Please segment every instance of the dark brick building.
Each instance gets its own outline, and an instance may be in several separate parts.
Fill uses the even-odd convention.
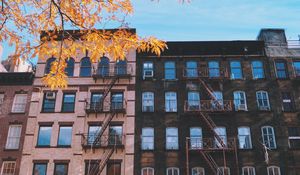
[[[0,75],[0,140],[0,168],[1,175],[19,174],[19,169],[22,155],[22,151],[27,120],[28,112],[29,114],[29,105],[32,91],[33,73],[25,72],[1,72]]]
[[[240,175],[300,175],[300,121],[299,117],[300,87],[300,54],[297,44],[293,47],[288,46],[283,29],[262,29],[257,40],[249,41],[222,41],[200,42],[168,42],[168,49],[159,58],[149,53],[138,53],[137,58],[137,73],[136,84],[136,112],[135,175],[187,175],[222,174]]]

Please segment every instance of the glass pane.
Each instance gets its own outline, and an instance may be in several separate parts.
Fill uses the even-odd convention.
[[[55,170],[54,175],[67,175],[68,173],[68,165],[66,164],[56,164],[55,166]]]
[[[47,164],[35,164],[34,166],[34,170],[33,175],[46,175],[47,171],[46,173],[47,169]]]
[[[50,142],[51,138],[52,127],[50,126],[42,126],[44,127],[40,127],[39,131],[38,142],[38,146],[50,146]]]
[[[63,126],[65,127],[60,127],[59,136],[58,145],[63,146],[67,146],[71,145],[72,139],[72,127],[70,126]]]

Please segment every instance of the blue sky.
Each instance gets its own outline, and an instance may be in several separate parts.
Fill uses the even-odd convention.
[[[155,36],[161,39],[169,41],[186,41],[209,40],[251,40],[255,39],[258,33],[261,28],[282,28],[286,29],[286,34],[288,39],[298,39],[298,34],[300,34],[300,0],[191,0],[191,3],[180,4],[177,0],[153,0],[132,0],[135,8],[135,13],[131,16],[127,17],[127,21],[130,23],[130,27],[137,28],[138,35],[145,36]],[[4,45],[4,51],[3,58],[6,58],[11,50],[7,45]]]

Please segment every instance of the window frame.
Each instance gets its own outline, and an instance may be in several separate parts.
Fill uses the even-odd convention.
[[[271,109],[269,96],[267,91],[261,90],[260,91],[256,91],[256,100],[258,109],[262,111],[270,111]],[[266,99],[263,98],[263,93],[267,94],[266,95]],[[259,100],[261,100],[263,101],[261,101],[263,105],[261,106],[260,107]],[[264,103],[265,99],[267,103],[267,105],[266,107]],[[259,98],[259,93],[260,93],[262,98],[260,99]]]
[[[143,74],[142,75],[144,80],[146,78],[145,74],[146,76],[146,71],[152,71],[152,77],[154,77],[154,65],[153,61],[145,61],[144,63],[143,61],[142,67],[143,65],[142,70]],[[149,66],[150,65],[152,66]]]
[[[6,150],[18,150],[20,147],[21,138],[22,134],[22,125],[16,124],[11,124],[10,126],[9,124],[9,128],[8,130],[6,142],[5,147]],[[19,129],[19,134],[18,138],[17,136],[15,136],[12,138],[10,138],[10,133],[12,129],[12,127],[18,127]],[[17,146],[12,148],[8,146],[9,144],[9,139],[18,139],[17,142]]]
[[[242,169],[242,175],[252,175],[256,175],[255,167],[251,166],[243,166]],[[254,174],[250,174],[251,170]],[[245,174],[245,169],[247,173]]]
[[[51,57],[49,58],[48,58],[45,64],[44,75],[49,74],[51,69],[52,63],[57,59],[55,57]]]
[[[110,125],[108,129],[109,129],[109,134],[108,132],[109,137],[108,141],[108,145],[117,145],[119,146],[124,144],[123,141],[123,134],[124,130],[123,125]],[[112,134],[111,132],[111,128],[113,128],[114,127],[120,127],[121,129],[121,133]]]
[[[231,60],[229,64],[230,64],[230,79],[233,80],[242,80],[243,78],[243,73],[242,64],[240,60]],[[240,77],[235,78],[235,76],[233,75],[236,75],[232,73],[236,71],[232,71],[234,70],[238,70],[240,75]],[[240,65],[238,66],[233,66],[232,63],[237,63]]]
[[[175,80],[177,79],[176,76],[177,78],[176,73],[176,62],[174,61],[168,61],[164,62],[164,80]],[[172,66],[171,67],[167,67],[167,63],[168,65],[170,62],[170,66],[172,63]],[[170,71],[172,72],[167,72]],[[172,73],[172,77],[171,75]]]
[[[33,171],[32,175],[36,175],[34,174],[35,172],[35,167],[38,165],[44,165],[45,167],[45,174],[43,175],[47,175],[48,163],[44,162],[39,162],[41,163],[37,162],[35,163],[34,163],[33,167]]]
[[[194,175],[205,175],[205,169],[202,167],[193,167],[191,170],[191,174]],[[197,170],[198,173],[194,174],[193,173],[194,170]],[[201,172],[201,174],[199,174],[198,170],[202,171]]]
[[[277,79],[288,79],[289,77],[288,69],[286,61],[282,60],[275,60],[274,62],[275,66],[274,64],[276,76]],[[278,67],[278,64],[283,64],[284,67]],[[282,74],[278,74],[279,72],[284,73]],[[280,76],[285,75],[282,77]]]
[[[248,150],[253,148],[251,134],[251,128],[247,126],[241,126],[239,127],[238,128],[238,148],[244,150]],[[240,142],[240,137],[246,137],[248,136],[249,138],[249,147],[245,148],[242,148]],[[249,135],[241,134],[240,133],[240,129],[247,129],[247,130],[249,133]]]
[[[16,171],[16,161],[9,161],[3,160],[2,162],[1,171],[1,175],[5,173],[2,172],[6,169],[3,168],[5,168],[5,164],[8,164],[13,163],[14,164],[14,168],[12,173],[9,174],[14,175],[15,175]]]
[[[255,60],[251,61],[252,79],[254,80],[261,79],[265,79],[266,77],[265,73],[264,62],[260,60]],[[253,70],[260,70],[261,68],[261,71],[262,75],[260,77],[256,77],[257,73]],[[262,63],[261,64],[261,66],[256,66],[252,65],[256,62]]]
[[[51,147],[51,142],[52,132],[53,126],[51,125],[40,125],[39,127],[37,139],[36,147]],[[41,139],[40,132],[42,127],[51,127],[51,131],[49,140],[49,144],[47,145],[40,145],[39,143],[40,137]]]
[[[12,103],[11,113],[25,113],[26,111],[26,109],[28,101],[28,94],[26,93],[16,93],[14,96],[13,105]],[[24,103],[20,103],[18,102],[17,104],[17,98],[20,97],[21,95],[23,99],[21,100],[25,100]],[[21,105],[21,110],[16,106]]]
[[[266,147],[270,149],[277,149],[276,138],[274,127],[270,126],[262,126],[261,129],[262,138],[263,144],[265,144]],[[271,144],[270,140],[271,141],[269,137],[272,136],[272,139],[275,141],[273,141],[274,143],[274,147],[270,147],[270,142]],[[266,141],[264,137],[266,135],[268,139],[267,142],[268,142],[266,145]],[[268,134],[264,134],[264,129],[266,129],[267,133]],[[272,132],[270,134],[268,130],[269,129],[271,129]]]
[[[233,94],[233,99],[235,110],[236,111],[241,111],[239,108],[240,105],[245,105],[245,109],[243,111],[248,111],[247,100],[246,94],[245,91],[237,90],[239,91],[234,91]],[[242,98],[240,97],[242,97],[241,94],[243,94],[244,99]],[[244,100],[244,104],[241,103],[242,100]],[[239,96],[238,97],[238,98],[235,97]],[[238,105],[237,103],[238,101]]]
[[[293,60],[293,65],[294,75],[297,79],[298,78],[300,77],[300,60],[295,60],[294,62]],[[295,63],[299,64],[299,65],[298,69],[295,65]]]
[[[111,100],[111,106],[110,104],[111,110],[123,110],[124,108],[124,92],[112,92],[111,94],[111,98],[110,102]],[[122,99],[121,100],[113,96],[115,95],[119,95],[117,94],[121,95],[120,94],[122,95]]]
[[[44,92],[43,103],[42,104],[42,108],[41,112],[44,113],[55,113],[56,102],[57,94],[56,92],[52,92],[55,93],[55,99],[47,99],[46,96],[47,92]],[[45,108],[45,103],[46,105],[45,100],[51,101],[55,102],[53,104],[53,108]],[[53,111],[47,111],[44,109],[50,110],[48,109],[53,109]]]
[[[212,61],[208,61],[207,66],[208,64],[208,77],[211,78],[217,78],[221,77],[220,62],[217,60],[210,60]],[[214,63],[218,63],[215,65],[217,65],[216,67],[212,65],[211,64]]]
[[[103,55],[100,59],[100,60],[97,65],[97,75],[99,75],[103,77],[109,76],[110,74],[110,61],[108,57],[104,56]]]
[[[222,175],[227,174],[225,175],[230,175],[231,173],[230,172],[230,168],[228,167],[220,166],[222,167],[218,167],[217,170],[217,175]],[[223,173],[227,170],[228,173]],[[221,170],[221,174],[220,173]]]
[[[195,110],[199,110],[201,107],[201,101],[200,92],[196,91],[188,91],[187,96],[187,102],[188,102],[187,104],[189,109],[193,110],[197,109]]]
[[[297,150],[295,149],[300,149],[300,146],[298,147],[291,146],[291,140],[295,140],[299,142],[300,144],[300,127],[295,126],[293,127],[288,127],[288,141],[289,149],[293,149]],[[291,137],[290,129],[292,129],[292,128],[297,130],[297,137],[296,135],[292,135]]]
[[[178,167],[168,167],[166,170],[166,175],[173,175],[175,174],[175,171],[177,171],[177,175],[180,175],[180,171]],[[171,173],[171,174],[168,173],[169,170],[173,171]]]
[[[227,131],[225,126],[218,126],[214,128],[214,132],[221,138],[226,148],[228,146],[227,135]],[[223,146],[219,142],[215,136],[214,138],[214,148],[223,148]],[[223,129],[224,133],[218,133],[218,130],[222,132]]]
[[[187,78],[197,78],[199,73],[198,72],[198,62],[193,60],[188,60],[190,61],[186,61],[185,66],[185,73],[187,74],[185,74]]]
[[[190,127],[189,130],[190,144],[190,148],[192,149],[196,149],[203,148],[203,132],[202,127]],[[199,131],[200,134],[195,135],[193,134],[192,136],[192,130],[195,129],[199,129],[200,133]],[[196,143],[195,145],[195,143],[194,141],[193,143],[193,139],[195,139]],[[193,146],[194,145],[196,146]]]
[[[154,92],[148,91],[144,91],[146,92],[142,92],[142,112],[154,112],[155,108],[155,99]],[[152,106],[148,105],[146,107],[145,102],[148,103],[152,103]],[[146,98],[145,96],[147,93],[147,97],[152,96],[152,98]],[[148,109],[149,107],[149,111]]]
[[[149,151],[154,150],[155,146],[155,137],[154,128],[152,127],[144,127],[142,128],[141,143],[141,149],[144,151]],[[151,134],[153,135],[146,135],[146,133],[144,133],[144,130],[148,130],[146,129],[150,129],[152,133]],[[152,142],[146,142],[145,144],[144,139],[144,138],[148,138],[150,141],[150,138]],[[145,147],[145,145],[147,145],[149,146]],[[150,147],[149,144],[150,144],[151,144]]]
[[[59,127],[58,134],[57,143],[57,147],[71,147],[72,143],[73,135],[73,126],[71,125],[60,125]],[[68,128],[66,127],[71,128],[70,143],[68,144],[61,144],[60,142],[61,132],[61,128],[64,128],[62,127]]]
[[[175,150],[179,150],[179,132],[177,127],[166,127],[166,136],[165,134],[166,138],[166,142],[165,146],[166,150],[169,150],[167,151],[172,150],[170,151]],[[168,130],[172,129],[175,129],[176,130],[176,134],[174,134],[175,132],[170,135],[168,132]],[[168,138],[172,138],[178,140],[175,142],[168,142]]]
[[[281,92],[282,106],[282,111],[285,112],[294,112],[295,110],[295,102],[293,96],[291,92]],[[291,102],[285,102],[285,100],[289,100]],[[285,98],[284,96],[289,96],[289,98]],[[291,109],[288,109],[289,108]]]
[[[65,69],[66,75],[69,77],[73,77],[74,75],[75,61],[71,56],[70,58],[69,58],[66,60],[67,66]]]
[[[91,77],[92,73],[92,64],[89,57],[84,57],[80,60],[80,64],[79,77]],[[90,61],[86,63],[90,65],[86,65],[84,66],[82,65],[84,60],[86,60]],[[83,70],[85,69],[87,69],[85,70],[89,69],[89,74],[87,74],[85,75]]]
[[[169,91],[165,92],[165,112],[177,112],[178,110],[177,96],[177,92],[173,91]],[[174,99],[172,98],[175,97]]]
[[[54,175],[56,175],[56,169],[58,165],[63,165],[67,167],[66,172],[65,174],[68,175],[69,168],[69,164],[67,163],[58,162],[54,164]]]
[[[274,173],[276,168],[278,171],[278,173],[276,174],[281,175],[281,172],[280,167],[276,166],[268,166],[267,169],[267,174],[270,175],[276,175]],[[272,169],[271,172],[272,170],[272,174],[269,173],[269,170]]]
[[[75,111],[76,97],[76,93],[74,92],[75,93],[71,93],[67,92],[69,93],[63,93],[62,99],[61,112],[66,113],[74,113]],[[65,96],[68,95],[74,95],[74,102],[65,102]],[[72,109],[73,110],[66,110],[68,109],[64,106],[67,105],[71,105],[69,104],[73,104]]]
[[[141,169],[141,175],[144,175],[144,170],[146,170],[147,171],[147,174],[146,175],[154,175],[156,173],[154,172],[154,168],[151,167],[145,167]],[[152,171],[152,174],[149,174],[150,171]],[[149,171],[149,170],[151,170]]]
[[[88,126],[87,141],[87,145],[92,145],[95,141],[96,137],[101,130],[102,128],[103,127],[99,124],[89,124]],[[91,128],[94,128],[92,127],[97,128],[98,128],[97,131],[97,132],[93,133],[95,132],[91,132]],[[100,142],[99,144],[101,144]]]

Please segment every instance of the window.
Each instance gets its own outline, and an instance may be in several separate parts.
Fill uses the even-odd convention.
[[[97,74],[103,77],[108,76],[109,76],[109,58],[105,57],[102,57],[99,63],[98,62],[98,67]]]
[[[300,61],[295,61],[294,63],[293,61],[293,66],[295,74],[296,77],[300,77]]]
[[[142,150],[153,150],[154,148],[154,129],[152,128],[142,128]]]
[[[91,76],[91,64],[90,59],[89,57],[85,57],[81,60],[80,65],[80,77],[87,77]]]
[[[280,168],[276,166],[269,166],[268,168],[267,166],[268,175],[281,175]]]
[[[299,149],[300,147],[300,127],[289,127],[288,129],[289,139],[288,137],[289,141],[289,148],[294,148]]]
[[[27,99],[27,94],[15,94],[15,95],[12,107],[12,112],[15,113],[24,113],[25,111]]]
[[[198,77],[198,73],[197,62],[195,61],[189,61],[187,62],[186,63],[186,77],[187,77],[191,78]]]
[[[291,93],[287,92],[282,92],[282,105],[283,111],[288,112],[294,111],[294,102],[292,98]]]
[[[223,96],[222,92],[218,91],[214,91],[212,95],[213,95],[213,100],[211,101],[212,109],[215,110],[220,110],[224,109],[223,100]]]
[[[33,175],[46,175],[47,173],[47,163],[35,163],[34,166],[33,171]]]
[[[202,128],[198,127],[194,127],[190,128],[190,148],[193,149],[197,149],[202,148],[203,144],[202,137]]]
[[[192,169],[192,175],[205,175],[205,171],[204,168],[200,167],[195,167],[193,168]]]
[[[55,58],[51,57],[53,58],[49,58],[46,63],[45,71],[45,75],[46,74],[50,73],[52,63],[57,59]]]
[[[20,137],[21,137],[22,125],[11,125],[10,124],[7,138],[6,147],[4,148],[9,149],[19,149]]]
[[[231,76],[230,75],[231,79],[241,79],[243,78],[242,71],[241,62],[239,61],[232,61],[230,62]]]
[[[246,167],[242,167],[242,175],[255,175],[255,168],[250,166],[244,166]]]
[[[282,79],[288,78],[288,74],[286,68],[286,63],[283,61],[276,61],[275,64],[276,70],[276,74],[277,78]]]
[[[200,96],[199,92],[188,92],[188,106],[189,110],[199,110],[200,108]]]
[[[264,126],[261,128],[262,132],[262,136],[263,142],[267,148],[272,149],[276,149],[276,143],[274,131],[273,127],[269,126]]]
[[[98,135],[101,130],[101,126],[99,125],[89,125],[88,134],[87,144],[90,145],[92,145],[98,136]]]
[[[111,100],[111,106],[112,110],[119,110],[123,109],[123,93],[112,93]]]
[[[126,75],[127,73],[127,64],[126,60],[121,60],[117,61],[117,62],[115,66],[115,74],[118,75]]]
[[[1,94],[0,92],[0,114],[2,114],[2,111],[3,107],[2,107],[4,100],[4,94]]]
[[[120,145],[124,144],[122,142],[122,126],[110,126],[109,129],[109,145]]]
[[[59,146],[66,147],[71,146],[72,138],[72,126],[60,126],[59,130],[58,145]]]
[[[211,78],[220,77],[220,71],[219,62],[217,61],[209,61],[208,63],[209,73],[209,77]]]
[[[172,80],[176,79],[176,73],[175,66],[175,62],[167,61],[169,62],[165,62],[164,66],[165,70],[165,79],[168,80]]]
[[[142,95],[142,111],[145,112],[154,112],[154,93],[152,92],[143,92]]]
[[[110,163],[107,163],[107,175],[121,175],[121,163],[112,162],[108,162]]]
[[[67,67],[65,69],[66,75],[70,77],[72,77],[74,73],[74,68],[75,62],[73,58],[70,58],[66,60],[67,64]]]
[[[230,171],[229,167],[218,167],[217,170],[217,175],[230,175]]]
[[[63,112],[74,112],[75,104],[75,95],[74,93],[70,94],[72,93],[64,93],[63,96],[62,111]]]
[[[248,127],[240,127],[238,128],[238,132],[239,148],[242,149],[251,149],[252,147],[251,136],[250,132],[250,128]]]
[[[167,175],[179,175],[179,168],[173,167],[169,167],[171,168],[167,168]]]
[[[15,161],[3,161],[2,165],[1,174],[2,175],[15,175],[16,163]]]
[[[85,165],[85,175],[90,175],[94,173],[95,172],[99,172],[99,162],[98,162],[95,160],[86,160]]]
[[[263,63],[262,61],[252,61],[252,73],[253,79],[258,79],[265,78],[264,72]]]
[[[144,62],[143,65],[143,79],[147,78],[148,77],[153,77],[153,71],[154,73],[153,68],[153,62]]]
[[[37,146],[41,147],[45,146],[44,147],[50,146],[51,137],[52,127],[53,126],[40,126],[39,131],[38,137],[38,141]]]
[[[259,111],[260,110],[270,110],[270,106],[269,102],[268,93],[265,91],[260,91],[256,92],[257,103]]]
[[[168,112],[177,112],[177,96],[176,92],[166,92],[165,95],[165,111]]]
[[[166,149],[169,150],[177,150],[179,148],[178,141],[178,128],[172,127],[168,127],[170,128],[166,128]]]
[[[56,93],[54,92],[46,92],[44,95],[43,101],[42,112],[54,112],[55,110],[55,109]]]
[[[216,133],[221,140],[222,140],[223,144],[215,137],[215,141],[214,144],[215,148],[220,148],[224,147],[221,145],[225,144],[223,145],[227,146],[227,141],[226,128],[224,127],[218,127],[214,128],[215,133]]]
[[[247,111],[247,109],[246,96],[244,91],[235,91],[234,94],[234,102],[235,110],[238,111]]]
[[[102,103],[103,94],[101,93],[92,93],[91,96],[91,100],[90,109],[99,110],[101,110],[103,107],[103,101]]]
[[[54,174],[55,175],[68,175],[68,164],[66,163],[55,163]]]
[[[141,175],[154,175],[154,168],[146,167],[144,168],[142,168],[141,173]]]

